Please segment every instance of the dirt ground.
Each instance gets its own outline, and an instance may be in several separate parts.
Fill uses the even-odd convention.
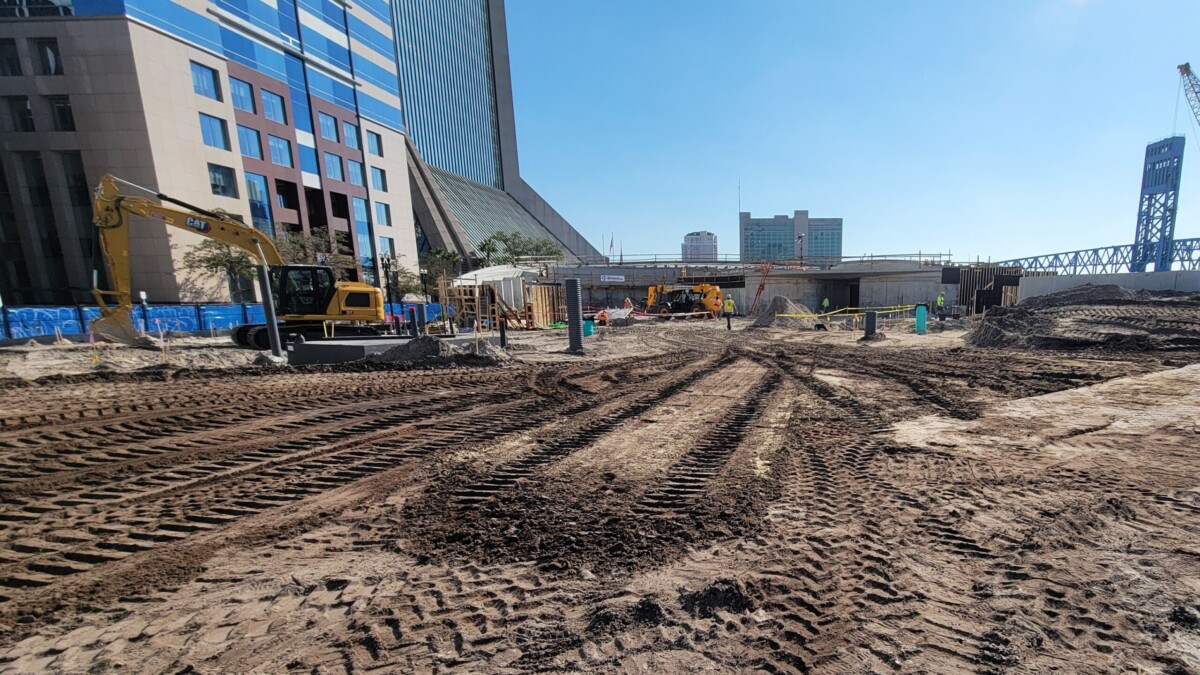
[[[857,333],[748,330],[742,321],[651,324],[600,332],[582,356],[566,354],[563,331],[515,335],[513,360],[500,367],[424,370],[376,365],[322,369],[196,368],[225,347],[197,345],[194,364],[152,364],[90,374],[89,354],[35,347],[43,373],[56,358],[71,375],[34,380],[38,362],[6,349],[0,404],[0,672],[476,672],[1200,673],[1200,352],[1039,352],[967,347],[959,330],[919,336],[897,329],[866,345]]]
[[[0,379],[13,378],[32,380],[52,375],[74,375],[86,373],[137,371],[142,369],[187,368],[231,368],[249,365],[256,356],[256,352],[239,348],[227,337],[211,338],[176,338],[171,341],[167,349],[158,351],[133,348],[117,344],[85,344],[66,342],[62,344],[41,344],[31,340],[26,345],[0,347]]]

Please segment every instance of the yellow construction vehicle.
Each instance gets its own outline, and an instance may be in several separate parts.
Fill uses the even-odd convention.
[[[227,244],[247,252],[259,263],[259,279],[268,323],[280,322],[284,334],[298,334],[310,338],[325,335],[329,322],[337,322],[337,334],[376,334],[384,319],[383,296],[381,289],[363,283],[338,281],[332,267],[316,265],[285,264],[277,248],[268,236],[225,213],[203,209],[153,191],[157,200],[184,207],[187,211],[167,207],[147,198],[120,194],[117,183],[131,184],[106,174],[96,188],[92,217],[100,232],[100,240],[113,290],[92,289],[102,315],[91,324],[93,335],[135,346],[155,346],[152,340],[140,334],[133,322],[129,246],[130,216],[147,217]],[[239,326],[233,334],[234,341],[241,345],[279,352],[278,332],[273,338],[267,324]],[[105,302],[114,298],[116,304]]]
[[[720,313],[724,295],[718,286],[710,284],[698,284],[691,287],[665,284],[658,284],[649,287],[646,301],[643,306],[644,311],[664,316],[677,313],[696,313],[711,312],[715,316]]]

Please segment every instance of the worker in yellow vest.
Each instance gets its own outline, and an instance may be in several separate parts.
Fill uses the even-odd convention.
[[[731,320],[736,310],[734,301],[731,296],[727,296],[723,304],[723,313],[727,320],[727,330],[731,331]]]

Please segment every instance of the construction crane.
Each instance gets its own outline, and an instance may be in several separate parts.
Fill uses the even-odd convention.
[[[1200,123],[1200,79],[1192,71],[1189,62],[1178,66],[1185,96],[1194,115],[1198,123]]]

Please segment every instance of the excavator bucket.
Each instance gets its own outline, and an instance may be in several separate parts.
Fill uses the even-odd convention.
[[[141,334],[133,323],[132,316],[128,313],[116,312],[93,320],[91,324],[91,331],[96,338],[140,348],[149,349],[161,349],[162,345],[157,339]]]

